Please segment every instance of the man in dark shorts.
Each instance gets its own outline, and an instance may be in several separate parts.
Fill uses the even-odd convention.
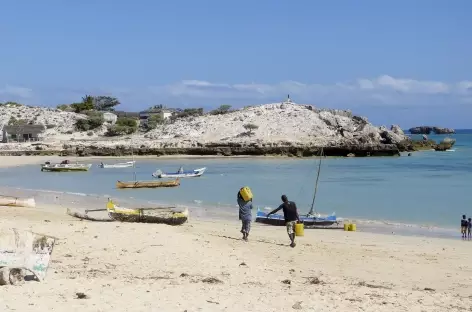
[[[468,225],[468,222],[466,218],[466,215],[464,215],[462,216],[461,225],[461,230],[462,238],[466,238]]]
[[[296,204],[292,201],[288,201],[287,195],[282,195],[281,198],[283,203],[276,209],[267,214],[267,217],[272,214],[274,214],[283,208],[284,217],[288,235],[291,241],[290,245],[292,248],[296,246],[295,241],[295,226],[297,222],[300,222],[300,220]]]

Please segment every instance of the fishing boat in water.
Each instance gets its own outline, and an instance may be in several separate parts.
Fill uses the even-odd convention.
[[[68,161],[69,160],[65,160],[58,164],[51,164],[50,162],[46,162],[46,163],[41,165],[41,171],[58,172],[71,172],[78,171],[80,172],[87,171],[91,168],[92,164],[81,164],[77,163],[73,164]]]
[[[321,149],[320,154],[318,167],[318,171],[316,180],[314,193],[310,210],[306,215],[300,215],[300,221],[302,221],[305,227],[330,226],[334,224],[338,224],[339,222],[334,211],[331,215],[323,216],[318,213],[314,211],[316,197],[317,193],[319,178],[321,166],[321,160],[323,156],[323,149]],[[269,213],[258,208],[256,216],[256,222],[272,225],[279,226],[285,225],[285,220],[283,215],[277,214],[271,214],[268,218],[267,215]]]
[[[164,181],[125,181],[127,182],[121,181],[117,181],[116,184],[116,188],[122,189],[127,188],[150,188],[171,187],[177,187],[181,184],[179,179],[174,179],[176,180]]]
[[[152,175],[153,177],[158,178],[181,178],[198,177],[202,176],[206,170],[206,167],[196,169],[189,171],[185,171],[184,172],[183,167],[180,167],[178,171],[174,173],[165,173],[158,169]]]
[[[33,198],[23,198],[10,196],[0,195],[0,206],[22,207],[33,208],[37,207],[36,206],[35,199]]]
[[[127,161],[129,162],[120,163],[110,164],[106,164],[102,163],[97,166],[104,169],[115,168],[125,168],[132,167],[135,165],[135,161]]]

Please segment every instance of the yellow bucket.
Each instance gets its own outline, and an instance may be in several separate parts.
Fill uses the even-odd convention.
[[[344,223],[344,231],[349,231],[349,228],[350,224],[348,223]]]
[[[350,224],[349,225],[349,231],[356,231],[356,224],[352,224],[354,223]]]
[[[295,235],[298,236],[304,236],[304,224],[302,223],[297,223],[295,226]]]
[[[245,186],[246,187],[242,187],[239,192],[244,201],[249,201],[253,199],[253,195],[251,189],[249,187]]]

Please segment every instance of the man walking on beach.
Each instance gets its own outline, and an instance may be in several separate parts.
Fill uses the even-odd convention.
[[[248,242],[248,238],[251,226],[252,216],[252,200],[246,201],[243,198],[239,190],[237,196],[237,200],[239,207],[239,220],[243,221],[242,222],[242,225],[241,232],[243,235],[243,240]]]
[[[462,217],[461,224],[461,230],[462,238],[466,238],[467,233],[468,223],[466,216],[467,215],[463,215]]]
[[[295,239],[295,226],[297,221],[300,222],[300,220],[296,204],[292,201],[288,201],[287,195],[282,195],[281,198],[283,203],[276,209],[267,214],[267,217],[272,214],[274,214],[283,208],[284,217],[288,235],[291,241],[290,245],[292,248],[296,246]]]

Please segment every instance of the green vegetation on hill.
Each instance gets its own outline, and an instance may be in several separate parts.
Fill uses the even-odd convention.
[[[114,125],[108,127],[108,131],[104,134],[107,136],[113,136],[128,135],[136,132],[138,128],[139,121],[137,119],[128,117],[119,117]]]

